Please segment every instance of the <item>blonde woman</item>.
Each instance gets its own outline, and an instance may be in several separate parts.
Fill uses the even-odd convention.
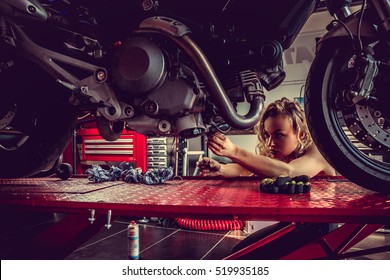
[[[299,103],[291,101],[284,97],[268,105],[263,112],[260,120],[255,128],[258,138],[255,154],[232,143],[229,138],[219,132],[208,137],[208,148],[217,155],[231,159],[233,163],[223,164],[206,157],[197,162],[201,176],[212,176],[231,177],[255,175],[262,177],[288,176],[293,177],[301,175],[312,177],[320,173],[327,175],[336,175],[335,171],[326,161],[315,146],[309,133],[303,110]],[[245,259],[277,259],[318,238],[329,231],[335,225],[316,223],[298,224],[295,230],[259,248],[243,257]],[[286,226],[289,223],[277,223],[252,234],[239,243],[232,251],[237,251],[265,237]]]
[[[228,177],[247,176],[252,174],[264,177],[274,177],[283,175],[293,177],[301,175],[305,175],[312,177],[320,173],[327,175],[336,175],[335,171],[326,161],[315,146],[309,133],[305,117],[304,112],[299,103],[291,101],[286,98],[283,98],[268,105],[264,111],[260,120],[255,129],[259,140],[256,149],[256,153],[250,152],[244,148],[236,146],[228,137],[218,132],[208,137],[208,147],[214,154],[231,159],[233,163],[225,164],[221,164],[214,160],[206,157],[197,162],[201,176],[217,176]]]

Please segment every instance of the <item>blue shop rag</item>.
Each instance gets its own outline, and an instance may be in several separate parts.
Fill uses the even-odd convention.
[[[109,170],[104,169],[98,165],[92,165],[92,167],[86,170],[86,174],[88,174],[88,180],[96,183],[121,180],[130,183],[141,183],[149,185],[154,185],[163,183],[173,177],[173,167],[163,168],[157,168],[144,172],[139,168],[134,168],[131,164],[126,162],[122,162],[118,167],[111,166]]]

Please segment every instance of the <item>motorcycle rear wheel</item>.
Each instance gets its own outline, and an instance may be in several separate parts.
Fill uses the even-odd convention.
[[[19,123],[35,123],[27,134],[28,138],[18,149],[6,150],[0,149],[0,178],[9,178],[28,177],[39,173],[55,163],[59,159],[71,138],[76,121],[76,114],[68,104],[61,104],[51,103],[48,99],[46,105],[39,108],[32,106],[22,106],[25,108],[19,108],[19,112],[16,113]]]
[[[305,94],[305,112],[311,134],[315,143],[326,160],[342,175],[351,181],[367,189],[386,194],[390,194],[390,163],[383,160],[390,155],[388,151],[382,151],[382,160],[370,156],[358,149],[345,132],[346,125],[342,111],[336,104],[337,100],[340,96],[340,92],[348,90],[355,80],[356,74],[348,68],[348,63],[353,55],[351,45],[342,40],[338,42],[328,42],[317,54],[313,62],[307,78]],[[387,80],[386,78],[377,77],[377,79]],[[382,86],[382,91],[387,89]]]

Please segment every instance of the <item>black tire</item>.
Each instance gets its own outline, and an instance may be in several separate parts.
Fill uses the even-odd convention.
[[[34,177],[40,178],[43,177],[48,177],[56,173],[60,167],[62,163],[63,158],[61,154],[60,157],[51,164],[46,168],[33,176]]]
[[[13,104],[16,108],[15,116],[9,126],[15,130],[27,135],[28,139],[19,148],[11,150],[5,150],[0,148],[0,177],[6,178],[29,177],[47,169],[55,163],[59,158],[69,142],[75,126],[77,117],[77,112],[68,102],[70,95],[69,91],[56,83],[54,79],[32,64],[22,61],[18,61],[14,64],[21,67],[14,67],[0,75],[0,84],[2,85],[0,93],[0,102],[7,104]],[[0,117],[8,108],[4,107],[0,113]]]
[[[340,118],[340,112],[335,108],[337,93],[344,89],[348,89],[354,81],[357,73],[347,69],[347,63],[353,54],[351,45],[348,41],[339,40],[341,41],[329,42],[318,52],[310,70],[307,79],[305,94],[305,111],[310,131],[314,141],[322,154],[331,165],[342,175],[351,181],[363,187],[377,192],[390,194],[390,163],[385,162],[368,156],[362,152],[352,143],[343,130],[343,124]]]
[[[30,112],[25,113],[22,117],[26,121],[32,121],[31,115],[34,115],[34,120],[36,123],[27,140],[22,146],[15,150],[10,151],[0,150],[0,178],[12,178],[32,176],[46,169],[56,161],[60,157],[70,140],[72,135],[76,120],[75,114],[69,105],[49,104],[45,108],[41,108],[42,110],[33,114]]]

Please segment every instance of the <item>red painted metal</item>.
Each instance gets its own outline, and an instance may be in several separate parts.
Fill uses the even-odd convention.
[[[144,135],[133,132],[136,145],[135,144],[134,151],[134,156],[136,160],[136,167],[140,168],[145,172],[147,169],[147,147],[146,143],[147,141],[145,136]]]
[[[283,259],[293,259],[297,260],[312,259],[339,259],[346,258],[347,254],[345,254],[347,250],[374,232],[383,225],[381,224],[345,224],[334,230],[315,241],[283,257]],[[354,256],[358,256],[357,251]]]
[[[254,177],[231,179],[201,178],[186,178],[182,180],[168,181],[160,185],[129,184],[121,181],[98,183],[89,182],[86,177],[73,177],[65,181],[53,178],[0,179],[0,208],[8,210],[14,209],[32,211],[43,211],[63,213],[76,213],[88,215],[92,208],[100,215],[105,215],[110,209],[113,215],[172,217],[189,217],[207,219],[275,220],[293,222],[309,222],[344,223],[346,224],[321,238],[284,257],[288,259],[342,258],[349,248],[372,233],[382,225],[390,221],[390,195],[382,195],[363,188],[340,177],[318,177],[311,180],[312,188],[309,194],[267,194],[259,191],[259,179]],[[244,254],[277,238],[293,229],[294,225],[262,240],[254,246],[243,250],[240,254]],[[92,232],[96,230],[83,230],[81,226],[72,236],[76,238],[78,233]],[[69,250],[71,241],[63,243],[64,251]],[[56,257],[50,252],[46,252],[47,256]],[[378,248],[374,250],[385,250],[388,248]]]
[[[99,162],[103,161],[108,162],[134,162],[136,166],[144,171],[147,171],[146,152],[146,137],[133,131],[128,131],[124,129],[121,136],[117,141],[109,142],[103,139],[96,128],[86,128],[78,130],[78,135],[81,136],[81,144],[82,144],[80,160],[90,162]],[[87,151],[88,141],[97,141],[96,143],[92,143],[94,153],[87,153],[92,151],[90,150]]]
[[[111,210],[115,213],[121,215],[172,217],[193,217],[213,219],[235,218],[243,220],[271,220],[303,222],[326,222],[371,223],[386,224],[390,219],[390,196],[378,194],[360,187],[353,183],[342,179],[326,178],[312,178],[312,191],[307,194],[286,195],[282,194],[267,194],[259,191],[259,180],[255,178],[233,179],[195,179],[173,180],[160,185],[131,184],[120,181],[108,182],[97,184],[89,182],[86,178],[72,178],[66,181],[57,180],[56,178],[0,179],[0,206],[5,207],[33,207],[38,210],[61,212],[78,212],[82,213],[87,209],[94,209]]]
[[[292,223],[288,225],[262,239],[261,239],[254,243],[224,258],[226,260],[238,259],[243,256],[251,252],[256,249],[260,248],[260,247],[265,245],[274,240],[281,237],[290,232],[294,230],[296,226],[295,223]]]

